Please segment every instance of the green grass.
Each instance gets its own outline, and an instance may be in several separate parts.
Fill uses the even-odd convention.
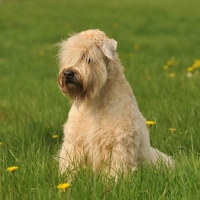
[[[183,1],[179,0],[154,0],[150,1],[140,0],[123,0],[97,1],[93,0],[77,1],[52,0],[34,1],[6,1],[0,3],[0,132],[0,199],[4,200],[33,199],[39,200],[68,199],[140,199],[175,199],[200,199],[200,161],[199,157],[200,149],[200,67],[192,72],[192,78],[187,78],[187,68],[191,66],[195,59],[200,59],[200,28],[199,24],[200,14],[199,10],[200,0]],[[118,52],[125,69],[126,76],[132,87],[141,111],[146,119],[157,121],[150,131],[151,145],[173,156],[176,162],[175,170],[170,171],[162,167],[158,170],[147,166],[141,166],[136,172],[129,174],[125,180],[121,175],[117,184],[110,180],[105,181],[104,176],[98,173],[94,174],[91,170],[81,170],[65,193],[60,191],[56,187],[59,183],[68,182],[67,177],[58,175],[58,167],[55,158],[62,141],[62,126],[67,118],[67,113],[70,107],[69,100],[63,97],[57,85],[57,77],[58,71],[56,58],[57,50],[54,45],[64,38],[68,37],[68,33],[77,32],[92,28],[99,28],[118,41]],[[20,167],[14,174],[6,171],[7,168],[14,165]],[[163,70],[163,66],[170,60],[173,60],[173,65],[167,70]],[[52,139],[52,134],[59,134],[59,139]],[[169,73],[176,73],[174,78],[169,77]],[[135,50],[134,45],[139,45],[139,49]],[[172,133],[169,128],[177,128]]]

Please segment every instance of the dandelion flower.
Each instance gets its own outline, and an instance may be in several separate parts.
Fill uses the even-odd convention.
[[[174,128],[170,128],[171,133],[172,132],[176,131],[176,129]]]
[[[168,70],[169,66],[168,65],[164,65],[163,68],[164,70]]]
[[[200,62],[196,62],[193,64],[193,68],[199,68],[200,66]]]
[[[137,50],[135,51],[139,50],[139,45],[137,44],[135,44],[133,48],[135,49],[133,50]]]
[[[157,124],[153,121],[146,121],[146,124],[149,125],[154,125]]]
[[[13,172],[19,168],[15,166],[11,166],[13,167],[8,167],[6,171]]]
[[[1,145],[2,145],[1,141],[0,144]]]
[[[51,137],[54,139],[58,138],[59,136],[56,134],[55,134]]]
[[[193,61],[195,62],[200,62],[199,58],[198,60],[197,58],[196,60]]]
[[[42,50],[38,52],[38,55],[42,57],[43,56],[45,55],[45,52]]]
[[[68,183],[63,183],[61,184],[60,184],[56,187],[59,189],[63,191],[64,193],[66,189],[67,188],[71,185]]]
[[[169,64],[169,66],[173,65],[173,61],[171,60],[170,59],[167,63],[168,66]]]
[[[170,77],[172,78],[175,77],[175,73],[170,73],[169,76]]]
[[[188,66],[187,71],[190,72],[194,70],[194,67],[192,66],[190,67],[189,68]]]

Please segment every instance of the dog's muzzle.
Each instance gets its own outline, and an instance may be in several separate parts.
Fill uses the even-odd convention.
[[[67,70],[64,72],[64,76],[66,83],[73,83],[71,84],[75,83],[75,72],[71,70]]]

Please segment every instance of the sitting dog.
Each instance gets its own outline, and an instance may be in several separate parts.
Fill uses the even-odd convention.
[[[106,37],[105,33],[99,30],[87,30],[74,35],[60,43],[59,60],[60,69],[58,79],[59,86],[63,94],[70,97],[72,104],[71,108],[68,114],[68,119],[64,126],[64,140],[59,155],[59,165],[61,174],[69,169],[74,171],[76,164],[91,165],[95,171],[104,167],[109,174],[116,176],[119,171],[125,173],[136,168],[139,162],[143,161],[157,165],[161,162],[168,166],[173,165],[173,161],[170,157],[151,147],[148,130],[145,119],[140,112],[135,98],[131,88],[125,77],[121,63],[116,52],[117,42],[113,39]]]

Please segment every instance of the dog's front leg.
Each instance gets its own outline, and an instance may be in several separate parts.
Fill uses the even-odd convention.
[[[61,148],[59,155],[59,165],[60,173],[62,174],[66,172],[69,173],[73,172],[75,168],[75,157],[74,146],[66,141],[64,141]]]

